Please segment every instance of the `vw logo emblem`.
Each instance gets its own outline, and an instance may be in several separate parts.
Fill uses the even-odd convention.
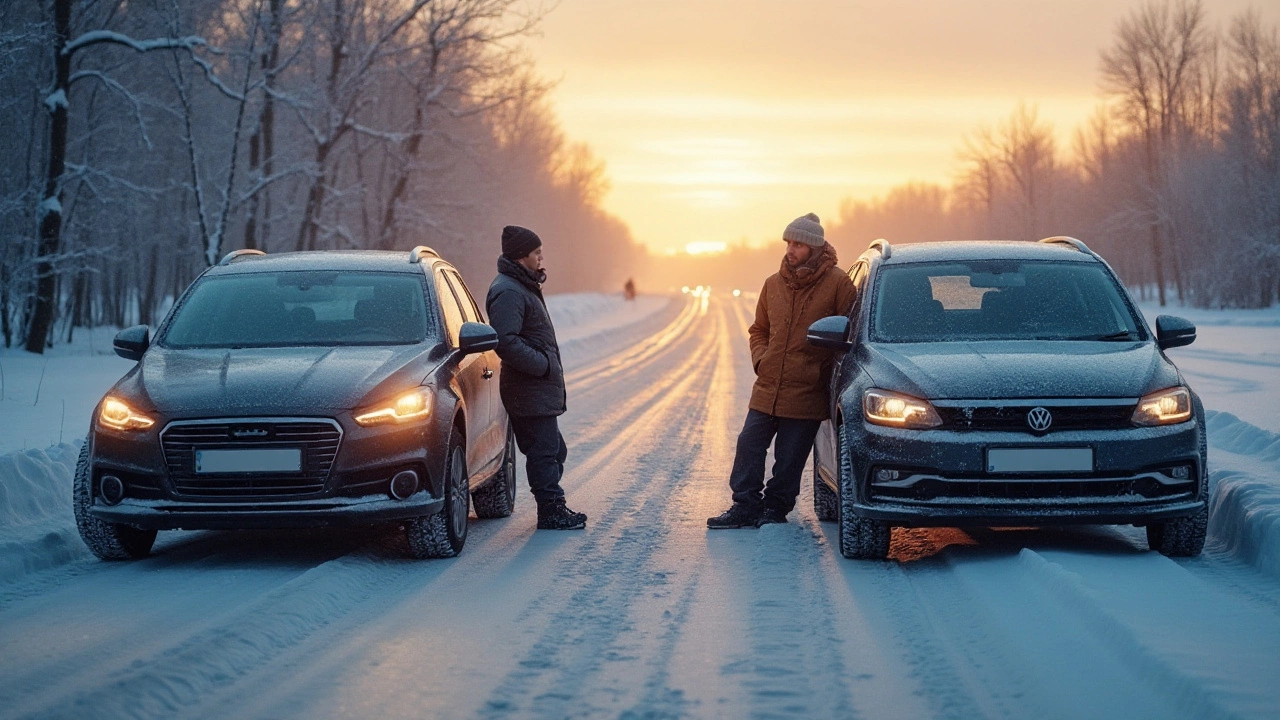
[[[1049,410],[1042,407],[1035,407],[1027,413],[1027,423],[1032,430],[1038,432],[1044,432],[1048,430],[1052,423],[1053,418]]]

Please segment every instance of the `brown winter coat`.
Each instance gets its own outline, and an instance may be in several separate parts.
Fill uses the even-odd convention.
[[[806,339],[807,328],[822,317],[847,314],[855,298],[856,290],[850,278],[836,266],[835,251],[828,242],[806,265],[794,270],[784,260],[780,272],[766,279],[757,304],[755,320],[749,330],[751,355],[757,378],[753,388],[749,408],[775,416],[796,419],[827,419],[829,415],[829,388],[834,352],[809,345]]]

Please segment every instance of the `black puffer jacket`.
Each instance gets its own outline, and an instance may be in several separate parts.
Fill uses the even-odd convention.
[[[496,351],[502,362],[500,381],[501,399],[509,414],[518,417],[562,415],[567,409],[564,376],[556,335],[537,278],[522,266],[501,255],[498,261],[498,273],[487,294],[486,308],[491,326],[496,330],[499,340]]]

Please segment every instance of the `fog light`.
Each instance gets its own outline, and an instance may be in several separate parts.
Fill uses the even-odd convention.
[[[400,500],[405,500],[418,491],[419,479],[417,473],[410,470],[398,472],[393,478],[390,483],[389,493],[393,499]]]
[[[900,476],[899,471],[891,469],[881,468],[875,472],[875,478],[877,482],[889,482],[897,480]]]
[[[1190,466],[1186,465],[1172,467],[1171,476],[1176,479],[1186,479],[1190,478],[1191,470]]]
[[[100,482],[100,493],[104,502],[109,505],[116,505],[123,499],[125,492],[125,488],[120,478],[111,475],[107,475],[102,478]]]

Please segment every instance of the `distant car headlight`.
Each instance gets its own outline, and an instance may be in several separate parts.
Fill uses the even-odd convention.
[[[434,396],[429,388],[422,387],[401,395],[389,402],[358,411],[353,418],[361,426],[371,426],[390,423],[403,423],[427,417],[431,412]]]
[[[1154,426],[1180,423],[1189,420],[1192,414],[1192,406],[1190,393],[1187,388],[1179,386],[1148,394],[1140,399],[1131,419],[1134,424],[1142,426]]]
[[[864,416],[868,422],[880,425],[916,429],[928,429],[942,424],[942,420],[930,403],[924,400],[900,393],[878,389],[870,389],[864,392],[863,401]]]
[[[109,396],[103,400],[99,415],[99,422],[110,428],[118,430],[144,430],[154,425],[154,420],[146,416],[136,412],[121,400]]]

